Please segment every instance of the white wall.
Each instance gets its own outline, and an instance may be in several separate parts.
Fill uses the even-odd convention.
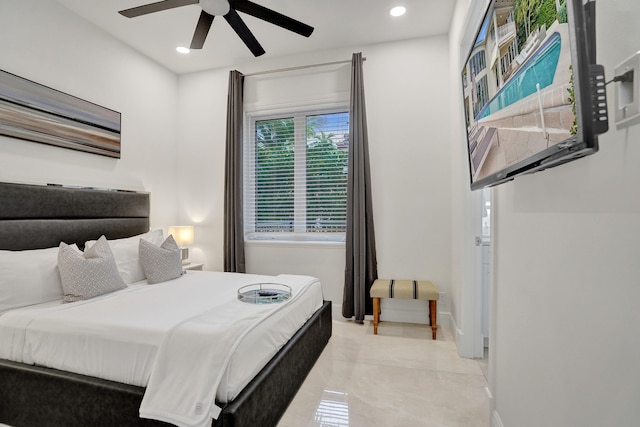
[[[610,132],[600,137],[600,151],[595,155],[496,187],[493,193],[495,263],[492,344],[490,370],[493,399],[492,426],[519,427],[637,426],[640,422],[640,368],[640,340],[636,331],[640,318],[640,265],[637,239],[640,235],[640,198],[637,186],[640,181],[640,126],[618,131],[612,121]],[[605,65],[608,80],[612,76],[615,65],[640,49],[640,28],[636,25],[640,14],[640,4],[635,0],[597,1],[598,62]],[[608,88],[609,102],[613,105],[615,84]]]
[[[442,104],[449,104],[448,81],[449,54],[446,36],[379,45],[349,48],[241,65],[237,68],[244,73],[294,66],[351,59],[352,52],[362,51],[365,57],[364,74],[367,108],[379,277],[428,279],[433,280],[443,292],[448,292],[451,279],[451,217],[449,117]],[[179,169],[190,172],[181,175],[182,201],[186,205],[179,215],[186,220],[195,219],[190,210],[192,204],[199,204],[205,214],[199,226],[208,235],[206,243],[198,239],[206,269],[218,270],[222,269],[222,224],[226,95],[229,70],[214,70],[179,77],[181,150]],[[316,274],[323,281],[325,296],[337,305],[341,304],[344,275],[344,247],[333,244],[307,249],[300,245],[259,243],[247,247],[247,267],[250,272],[275,274],[281,272]],[[426,322],[426,307],[407,301],[405,305],[381,307],[388,320],[398,319]],[[335,307],[334,312],[340,313],[340,307]]]
[[[194,224],[195,242],[191,251],[191,261],[204,262],[204,269],[223,271],[223,234],[226,110],[228,75],[228,70],[215,70],[180,76],[178,80],[179,93],[178,114],[180,148],[178,152],[177,167],[181,171],[178,177],[178,222],[182,224]]]
[[[474,36],[467,34],[467,29],[477,27],[482,19],[482,8],[486,1],[457,0],[449,36],[450,79],[449,83],[450,109],[450,136],[452,155],[451,161],[452,225],[451,267],[452,275],[451,294],[449,298],[452,327],[459,354],[464,357],[483,357],[483,343],[479,333],[481,329],[481,247],[474,246],[474,236],[481,236],[481,192],[471,192],[463,108],[461,102],[463,98],[460,72]]]
[[[446,107],[451,101],[447,84],[449,80],[449,54],[446,36],[401,43],[384,45],[366,51],[366,56],[377,60],[365,65],[365,76],[372,169],[372,181],[379,278],[411,278],[432,280],[442,292],[450,294],[451,278],[451,146],[449,131],[451,120]],[[398,301],[384,300],[382,305],[383,319],[386,308],[390,320],[409,320],[425,322],[426,301]],[[440,315],[448,310],[448,304],[439,306]]]
[[[56,2],[41,0],[1,0],[0,5],[0,69],[109,108],[122,113],[122,158],[116,159],[0,136],[0,181],[26,183],[53,183],[151,191],[151,221],[153,227],[165,227],[176,222],[176,195],[177,79],[175,75],[106,35]]]

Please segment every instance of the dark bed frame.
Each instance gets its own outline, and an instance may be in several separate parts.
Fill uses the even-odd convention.
[[[124,238],[149,231],[149,193],[71,188],[66,187],[0,183],[0,250],[14,250],[37,249],[58,246],[60,241],[81,245],[88,240],[94,240],[104,234],[108,239]],[[0,421],[13,427],[48,426],[168,426],[163,422],[139,418],[139,408],[144,392],[143,388],[87,376],[0,359]],[[332,332],[331,303],[327,300],[323,305],[240,393],[232,402],[223,405],[221,416],[212,423],[212,427],[261,427],[276,426],[329,340]]]

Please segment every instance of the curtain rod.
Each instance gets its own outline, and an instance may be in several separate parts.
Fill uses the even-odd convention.
[[[243,74],[243,76],[248,77],[275,73],[282,72],[292,71],[310,68],[320,67],[325,66],[342,64],[351,63],[353,60],[345,60],[341,61],[329,62],[324,63],[312,64],[301,66],[285,68],[269,70],[258,72]],[[367,61],[365,57],[362,57],[363,61]]]

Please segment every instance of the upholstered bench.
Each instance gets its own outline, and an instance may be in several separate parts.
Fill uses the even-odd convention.
[[[437,288],[431,281],[401,280],[376,279],[370,290],[370,295],[373,300],[374,328],[374,334],[377,334],[379,320],[381,312],[380,307],[380,298],[414,299],[429,300],[429,317],[432,330],[432,339],[436,340],[437,324],[437,301],[439,298],[439,293]]]

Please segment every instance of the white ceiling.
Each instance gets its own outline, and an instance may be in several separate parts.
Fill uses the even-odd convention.
[[[267,52],[258,59],[276,57],[343,47],[359,47],[370,44],[447,34],[452,16],[455,0],[253,0],[257,3],[310,25],[316,29],[309,39],[245,14],[239,14]],[[154,2],[158,0],[56,0],[61,4],[118,39],[173,71],[179,74],[246,63],[253,60],[253,56],[224,19],[216,17],[202,50],[194,51],[187,55],[176,53],[176,46],[189,46],[201,9],[199,5],[191,5],[133,18],[126,18],[116,12],[122,10]],[[389,15],[389,10],[396,5],[406,5],[407,13],[402,17],[394,18]]]

